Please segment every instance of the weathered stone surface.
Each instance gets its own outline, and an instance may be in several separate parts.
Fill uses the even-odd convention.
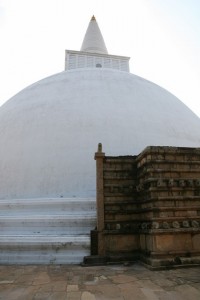
[[[141,252],[141,259],[148,265],[160,267],[181,264],[185,265],[195,263],[195,257],[200,256],[200,243],[199,239],[200,227],[200,148],[164,147],[147,147],[142,153],[137,156],[108,157],[103,154],[98,157],[98,152],[96,155],[98,170],[101,170],[101,177],[98,178],[99,171],[97,171],[97,185],[101,183],[101,189],[99,195],[97,189],[97,198],[101,199],[97,208],[101,222],[100,231],[97,227],[97,235],[99,235],[99,241],[96,254],[104,253],[107,257],[111,256],[113,252],[118,253],[123,256],[123,253],[130,253],[136,251]]]
[[[110,299],[121,300],[128,300],[132,299],[147,300],[151,299],[168,300],[175,299],[173,300],[188,299],[195,300],[200,299],[200,277],[199,268],[178,269],[167,271],[157,271],[153,272],[138,264],[126,266],[121,265],[109,266],[104,266],[83,268],[79,266],[35,266],[34,268],[29,266],[7,266],[9,267],[0,266],[0,278],[4,277],[5,283],[0,285],[0,299],[16,300],[51,299],[90,300],[106,300]],[[39,280],[45,273],[52,275],[58,274],[58,280],[56,276],[49,276],[50,280],[48,284],[42,283],[39,284]],[[31,284],[30,280],[27,276],[27,283],[24,276],[30,274],[32,270],[38,285]],[[23,284],[19,279],[24,273]],[[66,281],[69,288],[64,291]],[[78,284],[73,284],[75,277]],[[88,285],[88,281],[94,283]]]
[[[132,282],[137,280],[138,279],[133,276],[126,275],[122,274],[120,274],[116,276],[111,276],[109,277],[113,283],[115,283],[119,284]]]
[[[84,291],[81,296],[81,300],[96,300],[96,298],[92,293],[85,291]]]
[[[78,287],[78,285],[67,285],[67,291],[70,292],[74,292],[79,290]]]

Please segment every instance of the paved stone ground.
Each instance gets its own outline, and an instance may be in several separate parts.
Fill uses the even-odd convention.
[[[138,264],[127,266],[120,265],[110,266],[87,267],[63,265],[55,266],[0,266],[0,299],[9,300],[19,299],[20,300],[76,300],[107,300],[111,299],[120,300],[129,300],[133,299],[138,300],[200,300],[200,268],[192,268],[163,271],[151,271]]]

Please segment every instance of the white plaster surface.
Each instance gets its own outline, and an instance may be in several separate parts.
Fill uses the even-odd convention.
[[[94,197],[96,184],[94,153],[100,141],[103,145],[103,149],[107,155],[136,155],[148,145],[169,146],[200,147],[200,119],[178,99],[163,88],[130,73],[106,69],[80,69],[63,72],[44,79],[26,88],[12,98],[0,108],[0,199],[32,198],[49,197],[70,197],[74,199],[78,197]]]
[[[77,199],[73,201],[67,198],[58,199],[28,199],[6,200],[0,201],[0,264],[73,264],[83,262],[83,257],[90,254],[90,231],[95,228],[96,222],[96,212],[95,207],[96,203],[94,199]]]
[[[0,216],[6,217],[11,216],[15,213],[15,216],[24,216],[35,215],[40,216],[45,214],[57,216],[58,215],[75,215],[73,214],[89,217],[96,218],[96,201],[94,197],[93,199],[87,198],[57,198],[39,198],[35,199],[22,199],[0,200]]]
[[[95,18],[92,18],[88,26],[83,42],[81,47],[81,51],[96,53],[108,54],[107,49],[102,35],[97,22]]]
[[[129,72],[129,57],[114,55],[103,54],[79,51],[71,50],[66,50],[65,53],[65,71],[68,70],[72,69],[85,68],[97,68],[98,64],[100,64],[102,68],[107,68],[112,69]]]

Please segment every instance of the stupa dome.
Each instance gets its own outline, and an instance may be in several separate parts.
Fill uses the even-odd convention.
[[[103,145],[107,155],[131,155],[138,154],[148,145],[196,147],[200,147],[200,120],[194,113],[172,94],[155,84],[135,75],[121,71],[102,68],[82,68],[59,73],[44,79],[24,89],[4,104],[0,110],[0,138],[1,142],[0,153],[0,180],[1,184],[0,193],[0,199],[51,197],[95,197],[95,168],[94,153],[100,141]]]

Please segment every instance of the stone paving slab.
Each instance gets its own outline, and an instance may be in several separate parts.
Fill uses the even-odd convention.
[[[183,269],[177,269],[161,271],[151,271],[136,263],[131,265],[119,265],[91,267],[82,267],[77,265],[69,266],[71,265],[25,266],[0,266],[0,299],[5,300],[92,300],[110,300],[108,299],[122,300],[200,300],[200,267]]]

